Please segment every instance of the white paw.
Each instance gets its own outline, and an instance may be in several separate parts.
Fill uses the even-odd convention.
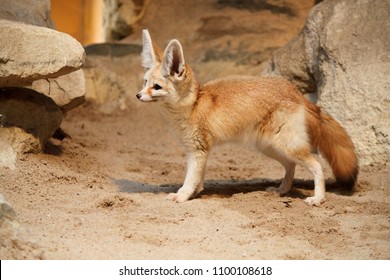
[[[320,206],[325,200],[325,198],[323,197],[318,197],[312,196],[314,197],[308,197],[305,199],[305,203],[310,206]]]
[[[168,194],[168,195],[166,199],[171,201],[179,203],[187,201],[189,198],[189,196],[185,194],[181,193],[172,193]]]

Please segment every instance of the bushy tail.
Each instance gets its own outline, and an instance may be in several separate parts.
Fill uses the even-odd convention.
[[[354,146],[350,138],[342,126],[334,119],[329,115],[321,111],[318,107],[313,104],[314,106],[309,109],[309,133],[312,141],[312,145],[317,147],[321,153],[327,160],[331,167],[338,184],[342,185],[346,189],[350,191],[354,189],[357,180],[358,172],[358,161]]]

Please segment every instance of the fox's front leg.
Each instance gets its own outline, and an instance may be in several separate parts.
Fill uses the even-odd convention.
[[[189,153],[187,157],[187,167],[186,174],[183,186],[179,189],[177,193],[170,193],[167,198],[168,199],[177,202],[182,202],[186,201],[192,197],[196,195],[203,190],[204,177],[205,171],[206,162],[208,157],[208,152],[203,150],[194,151]]]

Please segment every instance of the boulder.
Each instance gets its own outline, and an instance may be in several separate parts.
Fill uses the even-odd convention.
[[[59,107],[55,104],[53,100],[44,95],[30,89],[22,88],[4,88],[0,90],[0,114],[1,118],[0,133],[0,138],[11,146],[16,153],[21,154],[29,152],[39,152],[43,150],[48,140],[60,126],[62,118],[62,113]]]
[[[390,1],[348,0],[326,0],[315,6],[310,12],[305,26],[300,34],[288,44],[274,53],[272,58],[267,62],[267,67],[263,74],[268,75],[281,75],[296,83],[300,89],[343,124],[355,144],[362,166],[387,164],[390,160],[390,19]]]
[[[85,53],[82,45],[69,35],[64,33],[47,28],[41,27],[0,19],[0,32],[2,35],[0,42],[0,87],[9,86],[18,86],[30,84],[34,81],[40,79],[57,77],[78,70],[82,65],[85,59]]]

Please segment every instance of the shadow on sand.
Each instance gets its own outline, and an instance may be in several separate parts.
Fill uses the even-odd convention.
[[[269,187],[278,187],[282,180],[262,179],[238,180],[206,180],[204,190],[200,193],[200,197],[204,195],[208,196],[212,195],[227,198],[239,193],[247,193],[259,191],[265,191]],[[118,186],[120,192],[135,193],[169,193],[176,192],[182,185],[177,183],[156,185],[145,183],[137,182],[121,179],[113,179],[114,183]],[[306,196],[299,190],[313,190],[314,185],[312,180],[295,179],[293,183],[293,190],[285,196],[295,198],[305,198]],[[326,180],[326,187],[327,191],[346,195],[350,195],[350,192],[344,192],[340,186],[332,180]]]

